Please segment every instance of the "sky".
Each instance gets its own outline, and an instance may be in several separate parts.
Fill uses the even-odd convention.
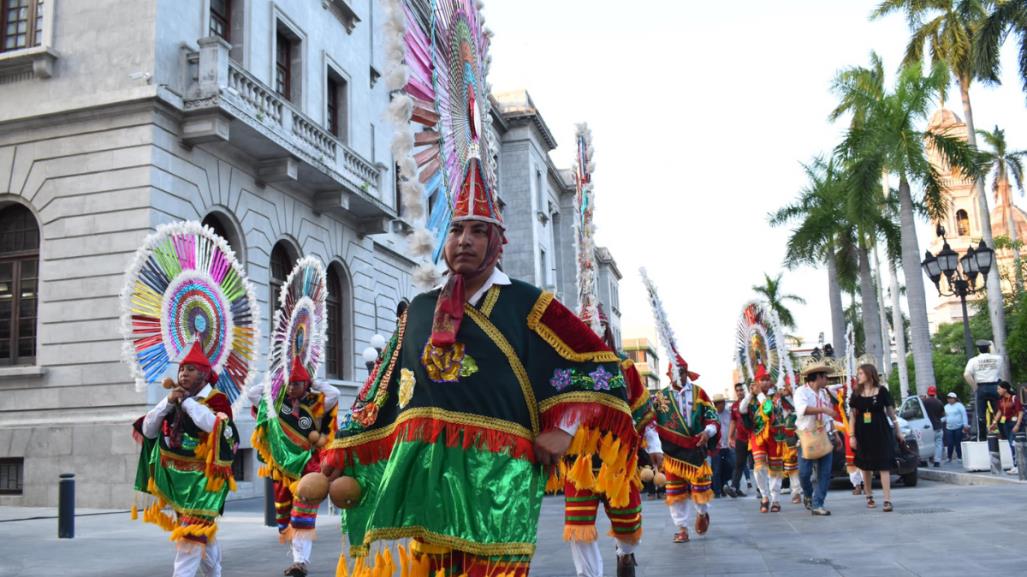
[[[909,33],[902,15],[867,21],[876,2],[857,0],[741,0],[725,11],[722,3],[672,0],[629,2],[602,0],[485,0],[485,24],[494,31],[489,79],[495,90],[527,89],[560,146],[550,154],[559,167],[572,165],[575,123],[587,121],[593,133],[597,242],[610,248],[624,276],[620,288],[623,337],[645,334],[654,324],[638,271],[644,265],[659,290],[682,353],[707,389],[719,393],[731,385],[735,323],[745,302],[755,297],[751,286],[781,271],[789,228],[770,228],[766,215],[793,200],[805,184],[801,163],[829,151],[839,142],[846,123],[831,124],[827,117],[836,102],[829,85],[842,67],[868,64],[871,49],[880,54],[891,77],[901,60]],[[1015,68],[1015,48],[1010,41],[1003,49],[1003,85],[995,88],[976,85],[970,90],[977,128],[1004,127],[1012,149],[1027,148],[1027,110]],[[791,307],[799,325],[793,333],[815,345],[820,332],[831,335],[826,270],[806,267],[784,273],[783,290],[804,297],[808,304]],[[952,87],[948,107],[963,116],[957,88]],[[930,226],[921,223],[921,252],[926,249]]]

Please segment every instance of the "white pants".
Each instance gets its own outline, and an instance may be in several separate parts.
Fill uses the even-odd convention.
[[[778,502],[781,489],[782,478],[770,476],[768,468],[760,468],[755,471],[756,482],[763,499],[768,499],[772,502]]]
[[[673,503],[669,505],[670,513],[673,521],[678,529],[685,528],[689,528],[696,511],[701,514],[707,513],[708,509],[708,504],[697,504],[690,498]]]
[[[572,555],[577,577],[603,577],[603,563],[598,542],[598,540],[589,542],[570,541]],[[630,555],[635,551],[638,545],[616,539],[617,556]]]
[[[298,536],[294,536],[291,541],[291,550],[294,563],[300,563],[309,564],[312,547],[312,541],[311,539]]]
[[[798,471],[790,473],[789,477],[790,481],[791,494],[796,495],[794,494],[802,495],[803,491],[802,490],[800,479]]]
[[[221,553],[218,541],[212,539],[205,546],[199,543],[187,541],[182,541],[176,544],[176,555],[174,563],[174,577],[194,577],[201,566],[206,577],[221,577]]]

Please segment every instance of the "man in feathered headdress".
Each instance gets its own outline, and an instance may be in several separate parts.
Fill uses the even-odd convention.
[[[579,489],[568,479],[564,485],[565,505],[565,520],[564,539],[570,542],[577,577],[603,577],[603,566],[595,523],[600,501],[602,501],[607,516],[611,523],[611,535],[616,539],[617,561],[617,577],[634,577],[636,562],[634,554],[642,534],[642,514],[640,488],[635,484],[631,484],[628,504],[623,507],[612,507],[608,497],[590,488]],[[637,432],[644,438],[644,448],[658,470],[663,461],[662,444],[655,427],[655,416],[648,391],[632,361],[620,353],[622,373],[627,385],[628,399]],[[616,350],[615,340],[606,315],[599,304],[598,315],[603,332],[603,340],[611,350]],[[593,458],[593,474],[601,473],[601,462]]]
[[[133,426],[143,442],[135,484],[136,490],[150,494],[153,502],[143,511],[143,520],[157,525],[170,532],[176,547],[173,576],[178,577],[194,577],[201,565],[209,577],[221,576],[221,550],[215,538],[217,530],[216,519],[222,512],[227,493],[235,488],[231,467],[238,441],[238,433],[232,420],[231,404],[226,396],[211,386],[218,381],[210,362],[197,339],[179,363],[177,384],[166,379],[164,386],[172,391]],[[162,510],[169,506],[175,513],[174,519]],[[133,505],[132,517],[137,518],[137,509]]]
[[[763,513],[780,511],[779,499],[782,480],[784,476],[784,461],[785,419],[780,403],[775,403],[773,398],[776,393],[770,374],[764,365],[759,364],[749,389],[739,408],[747,427],[750,431],[750,447],[753,457],[755,476],[761,499],[759,510]]]
[[[281,542],[290,542],[293,561],[283,573],[290,577],[303,577],[308,573],[317,513],[320,501],[297,493],[298,483],[305,474],[319,473],[322,449],[334,436],[339,392],[335,387],[314,380],[300,358],[295,356],[288,374],[288,381],[270,407],[265,399],[265,388],[271,384],[264,383],[253,386],[246,393],[253,406],[257,423],[252,438],[252,444],[265,464],[260,471],[260,476],[273,478],[277,524]]]
[[[606,495],[615,509],[628,505],[639,443],[627,397],[627,388],[616,356],[588,326],[547,292],[508,277],[497,266],[505,240],[503,221],[472,145],[443,250],[448,273],[444,286],[414,298],[322,461],[330,478],[342,474],[360,484],[359,504],[343,513],[359,575],[369,564],[391,566],[391,556],[380,552],[372,562],[367,559],[378,541],[409,538],[411,550],[400,550],[401,560],[410,563],[415,577],[442,569],[453,575],[505,574],[517,577],[527,574],[534,551],[543,490],[563,488],[559,465],[565,454],[576,458],[566,475],[578,489],[592,485]],[[592,477],[592,457],[598,453],[603,464],[598,476]]]
[[[674,538],[675,543],[689,542],[688,528],[694,514],[696,534],[702,535],[707,532],[710,521],[707,505],[713,496],[711,467],[708,457],[715,446],[721,427],[717,410],[704,390],[693,382],[700,376],[688,370],[688,365],[678,353],[672,352],[675,357],[668,370],[672,387],[662,389],[655,394],[653,405],[656,415],[657,430],[664,450],[663,469],[667,479],[666,498],[672,518],[677,528]]]

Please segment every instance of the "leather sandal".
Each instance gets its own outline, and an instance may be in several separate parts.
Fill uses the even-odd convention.
[[[680,530],[674,535],[673,539],[674,543],[685,543],[689,542],[689,537],[688,533],[687,528],[680,528]]]
[[[781,507],[780,503],[775,501],[771,504],[770,511],[776,513],[781,511]]]
[[[872,509],[876,507],[876,505],[873,496],[868,496],[866,497],[867,503],[867,507],[868,509]]]
[[[889,501],[885,501],[883,502],[883,506],[882,508],[883,512],[889,512],[893,511],[893,506],[891,502]]]
[[[760,504],[760,512],[763,513],[768,513],[769,509],[769,501],[767,500],[762,500]]]

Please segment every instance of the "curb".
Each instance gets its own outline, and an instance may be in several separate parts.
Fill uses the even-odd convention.
[[[983,486],[1016,485],[1027,486],[1027,481],[1021,481],[1012,477],[1002,477],[986,474],[940,470],[920,467],[918,470],[918,475],[921,479],[963,486]]]

